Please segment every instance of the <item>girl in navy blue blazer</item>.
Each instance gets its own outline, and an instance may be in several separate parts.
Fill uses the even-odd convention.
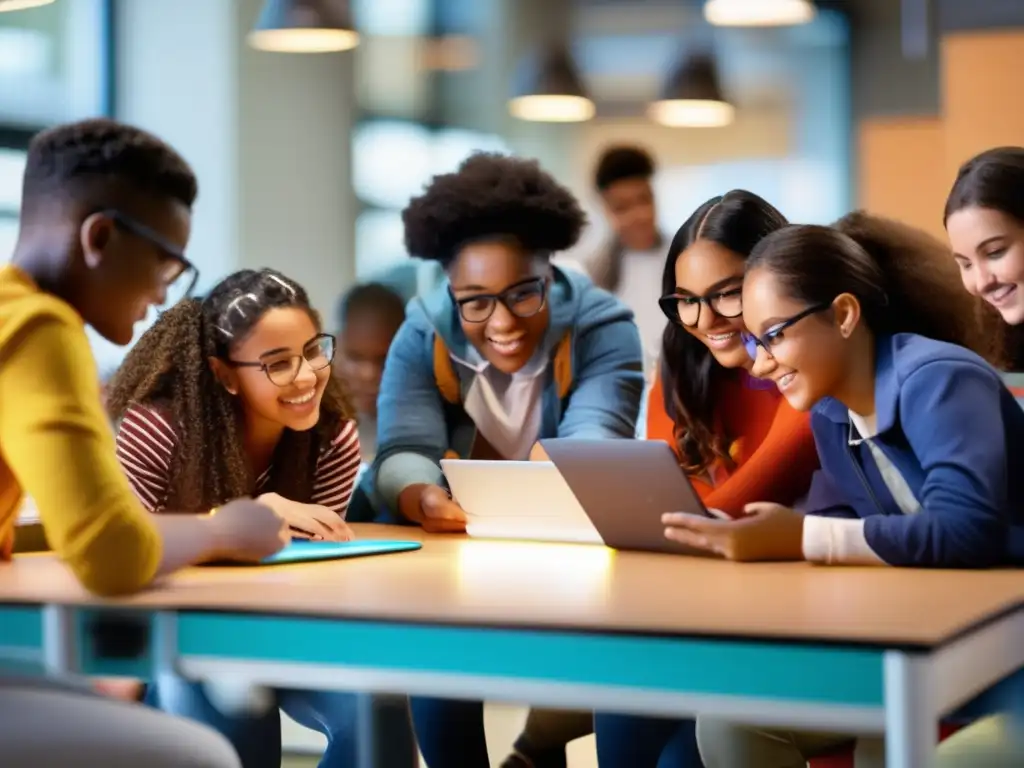
[[[671,537],[737,560],[812,560],[817,562],[929,567],[990,567],[1024,563],[1024,512],[1010,501],[1024,494],[1024,413],[989,361],[988,329],[979,322],[976,301],[962,290],[952,259],[943,246],[912,227],[853,213],[833,227],[791,226],[764,238],[748,260],[743,290],[744,320],[755,356],[754,374],[774,381],[794,408],[812,411],[812,428],[822,464],[802,513],[771,503],[749,505],[747,518],[736,521],[710,521],[677,514],[666,516]],[[698,721],[698,743],[707,768],[787,768],[837,748],[850,736],[757,731],[706,717]],[[884,751],[877,739],[861,742],[861,766],[883,760]]]

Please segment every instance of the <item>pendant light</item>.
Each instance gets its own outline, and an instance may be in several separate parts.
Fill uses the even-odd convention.
[[[596,111],[594,103],[589,97],[567,46],[563,44],[548,47],[537,55],[529,56],[520,64],[514,80],[513,95],[509,102],[508,109],[513,116],[526,121],[557,122],[581,122],[591,119]]]
[[[812,0],[706,0],[704,7],[705,18],[709,23],[719,26],[784,26],[808,23],[815,17],[815,8]]]
[[[56,0],[0,0],[0,13],[39,7],[51,4]]]
[[[248,42],[254,48],[265,51],[278,52],[311,53],[334,52],[352,49],[359,43],[359,37],[353,25],[348,0],[267,0],[255,27],[248,35]]]
[[[716,65],[712,56],[705,54],[697,54],[684,57],[672,72],[665,85],[660,99],[649,106],[647,115],[654,121],[669,127],[722,127],[731,123],[734,119],[735,109],[724,97],[720,87]]]

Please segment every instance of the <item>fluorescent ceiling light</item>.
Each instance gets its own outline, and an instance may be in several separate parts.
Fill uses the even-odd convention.
[[[816,11],[813,3],[808,0],[707,0],[704,7],[705,19],[711,24],[721,26],[784,26],[808,23],[814,18]]]

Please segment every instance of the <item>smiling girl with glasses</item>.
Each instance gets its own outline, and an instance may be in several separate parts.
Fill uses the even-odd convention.
[[[748,261],[743,287],[744,325],[750,331],[756,355],[753,373],[772,380],[795,409],[812,412],[812,427],[822,466],[801,513],[775,503],[751,504],[744,520],[707,522],[681,513],[669,514],[675,539],[735,560],[808,560],[825,564],[953,568],[982,568],[1024,564],[1024,517],[1019,502],[1024,495],[1024,413],[986,358],[992,342],[978,318],[976,301],[962,290],[955,265],[942,244],[908,226],[854,213],[830,227],[793,225],[762,240]],[[712,718],[698,718],[698,739],[705,764],[724,768],[779,768],[803,763],[853,741],[851,736],[758,731]],[[861,740],[858,765],[884,765],[884,748],[875,740]]]
[[[107,404],[113,419],[118,422],[117,455],[138,497],[151,512],[207,510],[237,497],[257,497],[287,519],[294,537],[345,541],[353,535],[344,521],[361,460],[354,414],[337,380],[330,378],[335,339],[324,332],[303,288],[275,270],[243,270],[224,279],[203,299],[185,299],[166,312],[139,341],[111,382]],[[353,736],[355,701],[352,695],[291,690],[276,692],[275,705],[264,716],[235,718],[216,711],[200,685],[166,676],[151,691],[151,699],[168,711],[205,721],[230,737],[247,767],[280,765],[279,706],[304,725],[327,734],[329,745],[320,766],[347,766],[355,763]]]

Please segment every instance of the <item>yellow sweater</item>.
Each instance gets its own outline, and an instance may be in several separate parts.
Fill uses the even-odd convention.
[[[141,589],[153,579],[161,558],[161,537],[153,521],[136,498],[116,459],[114,437],[101,403],[98,375],[82,320],[71,306],[42,290],[22,271],[9,265],[0,269],[0,557],[11,534],[24,489],[35,499],[49,543],[88,590],[103,595],[123,594]]]

